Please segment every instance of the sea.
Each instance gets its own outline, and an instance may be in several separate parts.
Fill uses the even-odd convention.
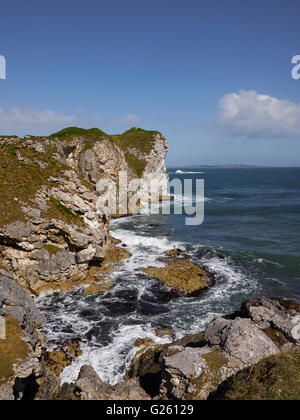
[[[108,292],[84,297],[80,288],[68,294],[56,292],[38,297],[35,301],[48,320],[45,329],[48,338],[48,350],[54,350],[69,338],[79,338],[83,352],[80,358],[64,370],[61,376],[62,382],[71,382],[75,380],[82,365],[89,364],[94,368],[103,381],[114,385],[122,380],[138,349],[135,345],[136,340],[142,338],[152,339],[156,343],[167,343],[171,340],[169,336],[157,337],[156,328],[171,329],[177,338],[202,331],[215,317],[237,310],[245,299],[266,296],[300,300],[300,168],[178,168],[169,169],[170,180],[177,178],[181,180],[190,179],[196,185],[196,179],[203,179],[205,188],[204,200],[204,222],[200,225],[186,226],[186,214],[174,214],[174,210],[183,204],[176,196],[171,205],[171,214],[151,214],[144,210],[139,215],[113,220],[111,224],[111,232],[132,255],[111,273],[116,282]],[[217,283],[199,297],[189,298],[183,297],[169,301],[166,297],[169,291],[157,280],[145,277],[143,270],[149,266],[162,266],[161,258],[166,251],[177,247],[189,254],[194,262],[202,265],[214,275]],[[198,198],[194,187],[189,198],[195,204]]]

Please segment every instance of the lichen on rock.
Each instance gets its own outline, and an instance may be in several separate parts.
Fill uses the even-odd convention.
[[[252,370],[261,362],[265,369],[266,364],[260,361],[274,360],[280,366],[287,362],[290,369],[295,369],[295,364],[299,363],[297,354],[300,342],[293,333],[298,330],[300,323],[295,323],[300,313],[300,307],[297,302],[278,299],[263,299],[245,301],[241,306],[241,310],[231,315],[218,318],[209,324],[205,331],[192,335],[162,346],[150,346],[146,351],[137,354],[128,373],[128,377],[139,377],[145,389],[151,389],[152,395],[156,399],[188,399],[204,400],[213,395],[220,386],[227,380],[245,369],[252,367],[248,372],[250,378]],[[238,384],[235,380],[233,393],[238,394]],[[243,385],[245,393],[250,393],[250,389]],[[156,381],[155,388],[151,387],[151,381]],[[281,355],[287,353],[286,359]],[[275,395],[274,387],[271,395]],[[285,389],[290,389],[286,383]],[[296,377],[292,380],[297,383]]]
[[[212,276],[205,268],[198,265],[189,260],[184,254],[177,250],[175,250],[168,252],[167,257],[160,260],[166,264],[164,267],[149,267],[144,269],[144,273],[148,275],[156,278],[162,282],[177,295],[196,296],[214,284],[214,280]]]

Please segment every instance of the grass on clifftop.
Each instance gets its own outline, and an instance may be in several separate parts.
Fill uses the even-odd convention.
[[[104,137],[108,139],[119,147],[125,154],[126,161],[130,169],[140,178],[144,172],[147,162],[142,156],[136,156],[132,153],[133,149],[139,154],[146,155],[150,153],[155,143],[155,135],[160,135],[159,131],[149,131],[134,127],[120,135],[109,135],[97,128],[89,129],[85,129],[74,127],[69,127],[49,136],[50,139],[71,140],[76,137],[84,137],[86,140],[84,150],[92,148],[94,143]]]
[[[97,128],[88,129],[84,129],[76,127],[69,127],[60,131],[49,136],[50,139],[55,138],[61,139],[65,139],[77,137],[81,136],[88,137],[99,137],[104,135],[107,136],[107,134],[101,130]]]
[[[159,135],[161,134],[157,131],[150,131],[144,130],[140,128],[133,128],[119,135],[111,135],[110,137],[123,151],[127,151],[130,148],[134,148],[141,152],[146,153],[150,153],[153,147],[155,141],[154,136],[158,134]]]
[[[263,360],[253,367],[244,370],[228,380],[220,386],[217,392],[211,399],[222,400],[300,400],[300,350],[292,351],[291,352],[271,357]]]

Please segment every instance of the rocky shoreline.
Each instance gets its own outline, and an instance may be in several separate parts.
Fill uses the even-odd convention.
[[[65,290],[65,285],[85,283],[89,270],[96,266],[100,266],[111,248],[112,240],[109,234],[110,215],[103,212],[102,208],[106,202],[117,200],[117,209],[128,215],[130,198],[138,191],[127,191],[127,184],[123,187],[122,174],[126,173],[128,184],[133,180],[140,179],[147,185],[156,180],[167,181],[167,172],[165,166],[165,159],[168,148],[166,139],[158,132],[150,132],[136,128],[129,130],[121,135],[111,136],[97,129],[88,130],[69,128],[48,137],[40,137],[26,136],[22,139],[16,137],[0,138],[0,200],[2,208],[0,214],[0,267],[8,271],[17,282],[35,297],[44,291],[61,288]],[[111,186],[101,189],[103,179]],[[154,189],[153,195],[160,196],[160,191]]]
[[[169,344],[158,344],[148,339],[137,339],[134,346],[137,351],[123,381],[113,386],[104,383],[90,365],[82,366],[78,378],[71,384],[61,383],[61,372],[81,356],[80,338],[69,340],[53,351],[46,350],[47,338],[44,333],[45,319],[36,306],[33,297],[52,291],[66,293],[80,289],[80,298],[109,291],[115,282],[110,273],[131,255],[109,232],[110,217],[100,211],[97,205],[99,199],[111,199],[109,190],[99,191],[98,183],[105,176],[120,189],[118,171],[126,171],[129,179],[142,178],[149,183],[154,179],[167,180],[165,158],[168,147],[166,140],[161,134],[134,128],[118,136],[110,136],[98,129],[86,130],[70,128],[48,137],[0,138],[0,202],[2,206],[0,220],[0,317],[5,318],[6,338],[0,340],[0,400],[177,400],[206,400],[236,394],[236,380],[248,369],[256,370],[258,365],[276,357],[277,366],[282,360],[292,366],[292,371],[299,376],[300,306],[297,302],[266,298],[245,301],[239,311],[216,319],[202,332],[177,340],[171,330],[157,328],[154,335],[168,337]],[[194,262],[191,257],[180,250],[174,249],[166,252],[160,260],[160,266],[145,267],[141,274],[150,281],[155,279],[165,286],[164,297],[166,302],[174,298],[199,296],[214,285],[216,280],[210,272]],[[157,201],[163,199],[158,188]]]
[[[66,342],[60,351],[46,352],[42,349],[46,341],[43,331],[45,320],[36,308],[34,301],[8,274],[0,278],[0,315],[7,317],[7,339],[0,342],[0,355],[7,358],[0,365],[0,400],[32,399],[39,400],[165,400],[204,400],[214,398],[231,378],[248,368],[255,369],[260,362],[276,357],[280,360],[285,357],[294,358],[296,371],[295,376],[299,375],[300,332],[300,305],[295,301],[265,298],[245,301],[238,312],[216,319],[201,333],[190,335],[178,340],[173,337],[171,343],[160,345],[142,340],[137,344],[140,348],[123,382],[113,386],[103,383],[91,366],[83,366],[76,381],[71,384],[61,384],[60,372],[82,354],[78,341]],[[12,359],[7,359],[8,352],[17,342],[24,343],[21,354],[12,355]],[[162,332],[167,333],[172,337],[172,332]],[[10,322],[15,319],[18,323]]]

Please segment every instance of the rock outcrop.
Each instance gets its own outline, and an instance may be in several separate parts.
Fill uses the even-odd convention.
[[[128,184],[119,179],[119,171],[130,181],[141,178],[147,182],[158,179],[166,182],[165,158],[167,151],[167,142],[159,132],[150,132],[134,128],[121,135],[110,136],[97,129],[88,130],[69,128],[48,137],[0,138],[0,265],[9,272],[15,280],[32,294],[36,295],[45,289],[67,288],[70,284],[78,285],[86,277],[90,267],[100,266],[111,244],[111,240],[108,230],[110,215],[103,210],[107,202],[113,202],[117,192],[117,212],[121,207],[123,213],[129,211],[127,204],[140,188],[138,185],[127,194]],[[110,184],[109,188],[101,187],[104,179]]]
[[[157,279],[164,283],[171,291],[170,296],[174,297],[185,296],[191,297],[200,295],[202,293],[208,288],[214,285],[215,282],[213,276],[204,268],[190,261],[190,257],[179,250],[173,250],[169,251],[166,251],[166,257],[159,260],[166,265],[163,267],[149,267],[144,270],[145,274],[149,276]]]
[[[141,387],[137,379],[132,379],[128,381],[124,381],[113,387],[102,382],[102,381],[91,366],[85,365],[81,369],[76,382],[70,385],[64,384],[60,391],[55,398],[65,400],[128,400],[126,401],[135,400],[149,400],[150,398]]]
[[[2,275],[0,279],[0,316],[4,317],[6,326],[6,339],[0,339],[0,400],[6,400],[21,399],[25,396],[33,398],[35,389],[37,387],[36,380],[44,375],[44,367],[42,359],[42,346],[46,340],[42,330],[45,320],[36,308],[33,300],[23,288],[7,276]]]
[[[155,398],[164,399],[191,399],[202,400],[206,399],[225,381],[237,373],[269,357],[300,348],[300,305],[294,301],[263,298],[259,300],[247,300],[242,306],[241,311],[232,315],[216,319],[207,328],[203,333],[196,334],[163,346],[153,346],[148,348],[143,355],[139,355],[133,364],[128,377],[139,377],[144,386]]]
[[[0,316],[6,319],[6,340],[0,339],[0,400],[28,399],[45,400],[148,400],[152,398],[166,400],[202,400],[232,393],[236,396],[238,392],[235,380],[228,384],[228,380],[240,372],[247,372],[247,378],[257,371],[256,365],[270,372],[270,362],[284,367],[286,363],[291,372],[298,369],[300,342],[299,330],[300,324],[300,306],[297,302],[266,298],[245,301],[239,312],[214,320],[203,332],[188,336],[168,344],[159,345],[143,341],[136,344],[142,346],[124,381],[114,386],[103,383],[91,366],[83,366],[75,383],[61,385],[59,377],[62,370],[81,354],[77,340],[66,342],[61,350],[45,353],[41,350],[45,339],[42,330],[44,319],[36,308],[33,300],[24,289],[4,273],[0,279]],[[282,392],[272,387],[272,395]],[[292,383],[297,383],[297,378],[291,378]],[[251,367],[250,371],[244,370]],[[246,392],[250,392],[245,386]]]

